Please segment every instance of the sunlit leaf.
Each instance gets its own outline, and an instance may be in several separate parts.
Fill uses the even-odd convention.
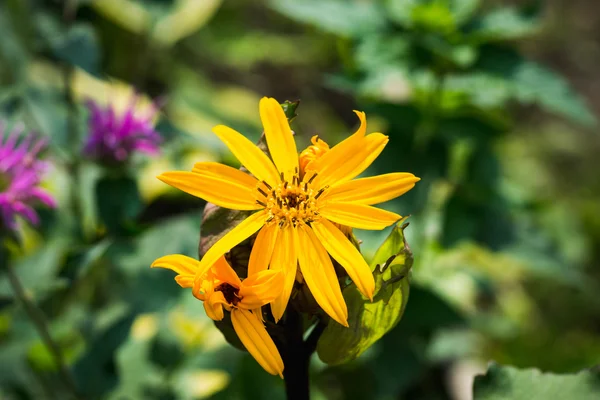
[[[536,10],[527,12],[511,7],[503,7],[486,14],[479,19],[475,21],[469,29],[472,35],[482,41],[499,41],[519,38],[535,32],[539,27],[539,18]]]
[[[202,1],[192,0],[180,0],[176,2],[176,6],[174,10],[157,21],[156,25],[153,30],[153,36],[157,42],[166,45],[171,45],[196,31],[206,24],[218,9],[223,0],[206,0]]]
[[[339,324],[329,323],[319,340],[317,347],[317,353],[322,361],[331,365],[340,364],[355,359],[392,328],[400,321],[408,300],[409,288],[409,275],[413,260],[412,253],[405,242],[403,230],[405,218],[398,222],[386,240],[377,251],[371,263],[371,267],[374,271],[376,286],[374,300],[372,304],[368,299],[364,299],[353,284],[347,287],[343,291],[344,298],[348,307],[348,322],[351,328],[346,328]]]
[[[562,400],[566,399],[593,400],[600,398],[600,374],[596,371],[582,371],[576,374],[562,375],[546,373],[533,369],[519,369],[512,367],[492,364],[484,376],[476,376],[474,384],[474,400],[500,400],[504,399],[523,400]]]
[[[290,18],[295,20],[313,25],[327,32],[349,37],[358,36],[371,32],[377,32],[385,26],[385,20],[384,15],[374,2],[359,1],[321,0],[307,0],[303,1],[289,0],[275,0],[270,2],[271,7]]]

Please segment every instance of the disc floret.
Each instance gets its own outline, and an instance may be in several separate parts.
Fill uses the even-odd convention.
[[[257,187],[257,203],[265,207],[267,214],[266,223],[277,223],[281,229],[289,225],[295,228],[299,225],[303,224],[308,225],[320,218],[319,213],[319,204],[318,200],[328,187],[319,188],[314,185],[314,181],[317,176],[317,173],[311,173],[309,178],[301,180],[297,169],[290,179],[285,177],[283,173],[280,174],[281,179],[276,188],[264,181],[260,182]]]

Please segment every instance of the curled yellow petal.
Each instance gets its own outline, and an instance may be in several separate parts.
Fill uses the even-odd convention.
[[[315,170],[319,175],[319,182],[322,187],[327,186],[335,187],[354,178],[368,168],[384,149],[389,140],[387,136],[380,133],[371,133],[360,140],[354,141],[354,147],[348,152],[342,156],[342,160],[336,164],[327,164],[323,165],[322,170]],[[335,151],[335,147],[330,151],[331,152]],[[322,159],[327,157],[323,155]]]
[[[265,214],[262,210],[251,215],[226,234],[220,239],[204,254],[196,272],[196,277],[201,276],[208,271],[217,260],[226,253],[230,251],[234,247],[252,235],[264,225],[265,219]]]
[[[241,281],[236,272],[232,268],[227,261],[224,256],[221,256],[215,263],[212,268],[214,275],[219,281],[228,283],[233,285],[239,288],[241,285]]]
[[[194,283],[194,275],[178,275],[175,277],[175,281],[183,288],[192,288]]]
[[[360,146],[361,141],[363,140],[366,132],[366,118],[364,112],[355,111],[360,120],[360,126],[356,132],[352,135],[336,145],[332,148],[324,152],[318,157],[308,163],[305,167],[306,171],[311,170],[316,171],[323,175],[326,175],[340,166],[352,155],[357,151]]]
[[[246,180],[234,180],[229,176],[202,175],[198,173],[182,171],[174,171],[164,173],[158,176],[158,179],[174,187],[192,195],[198,197],[222,207],[238,210],[256,210],[264,207],[257,203],[254,194],[255,186],[248,186]]]
[[[348,312],[334,268],[327,252],[323,247],[310,227],[302,225],[297,228],[299,247],[303,250],[298,252],[298,257],[301,271],[304,279],[315,299],[322,309],[332,318],[342,325],[347,327]]]
[[[203,303],[205,311],[208,317],[216,321],[222,320],[224,316],[223,306],[228,304],[222,292],[217,291],[206,296],[206,297]]]
[[[325,207],[321,208],[321,215],[330,220],[339,224],[359,229],[374,230],[381,230],[399,220],[401,216],[395,213],[384,210],[374,207],[366,205],[351,203],[331,202],[327,202]]]
[[[375,287],[375,283],[373,275],[369,267],[361,254],[342,232],[332,223],[323,218],[313,223],[312,228],[316,236],[327,251],[347,272],[350,277],[362,294],[372,300]]]
[[[252,275],[251,275],[243,281],[238,295],[243,299],[238,303],[238,307],[250,310],[254,310],[275,300],[280,294],[283,288],[284,278],[281,271],[264,270]]]
[[[281,229],[277,228],[279,232],[272,258],[270,266],[271,270],[276,271],[281,271],[284,279],[283,286],[280,294],[271,304],[271,310],[276,322],[283,316],[289,300],[292,291],[296,276],[298,252],[298,245],[295,230],[289,225]]]
[[[174,254],[161,257],[155,260],[151,265],[152,268],[162,268],[169,269],[175,272],[180,275],[195,275],[196,272],[200,263],[199,261],[193,258],[178,254]]]
[[[248,277],[260,271],[268,269],[270,263],[277,238],[278,230],[277,224],[272,224],[270,225],[266,225],[259,231],[252,248],[248,265]]]
[[[233,309],[231,313],[231,318],[234,329],[241,341],[248,351],[263,368],[269,373],[273,375],[278,375],[283,378],[284,364],[277,348],[259,318],[254,315],[250,311],[241,309]]]
[[[248,139],[236,131],[223,125],[219,125],[213,128],[213,132],[222,140],[234,155],[257,179],[266,181],[274,187],[279,181],[279,175],[272,161],[254,144]]]
[[[336,186],[325,192],[323,198],[329,201],[353,203],[357,203],[367,205],[378,204],[392,199],[398,197],[413,188],[420,178],[416,177],[410,173],[392,173],[371,177],[352,180]]]
[[[281,106],[275,99],[264,97],[260,100],[259,107],[260,115],[264,129],[268,147],[274,162],[278,170],[285,174],[293,174],[298,168],[298,154],[294,138],[286,116]]]

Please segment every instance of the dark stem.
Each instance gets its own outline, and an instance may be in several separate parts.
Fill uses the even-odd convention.
[[[284,378],[287,400],[308,400],[310,397],[310,388],[309,371],[310,357],[315,350],[318,341],[326,326],[322,321],[319,321],[310,334],[306,341],[303,340],[304,329],[301,314],[296,311],[293,307],[288,307],[284,326],[285,332],[285,349],[283,352],[283,358],[285,367],[284,372]]]
[[[287,400],[307,400],[310,398],[309,387],[309,362],[311,353],[307,352],[303,338],[303,328],[301,315],[292,307],[288,306],[286,313],[285,326],[285,351],[283,352],[284,370],[284,378]]]
[[[65,103],[67,107],[67,135],[71,146],[70,151],[70,158],[67,166],[72,183],[69,194],[72,209],[78,231],[76,233],[79,237],[84,237],[85,231],[83,223],[84,220],[83,209],[79,196],[80,180],[80,158],[78,154],[80,151],[80,139],[78,126],[79,122],[79,111],[77,103],[73,93],[72,84],[75,72],[75,67],[69,63],[62,64],[63,91],[63,95]],[[69,28],[72,26],[75,19],[78,5],[78,0],[65,0],[63,8],[63,18],[65,25]]]
[[[65,362],[59,347],[50,335],[47,322],[43,313],[30,299],[27,295],[22,285],[9,260],[7,252],[4,246],[3,238],[0,236],[0,270],[5,271],[15,296],[25,311],[28,317],[33,323],[44,344],[51,354],[55,361],[61,378],[66,387],[75,399],[80,399],[82,398],[78,393],[75,382]]]

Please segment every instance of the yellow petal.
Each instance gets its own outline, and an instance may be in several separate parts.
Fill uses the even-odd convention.
[[[265,225],[259,232],[253,245],[249,260],[248,269],[248,277],[260,271],[268,269],[274,249],[278,231],[279,231],[277,224],[273,224],[269,225]]]
[[[313,160],[306,165],[305,170],[313,170],[326,175],[331,170],[342,164],[360,147],[360,143],[364,138],[366,131],[366,118],[364,112],[354,111],[360,119],[360,126],[356,132],[332,148],[325,152],[319,157]]]
[[[284,279],[282,271],[264,270],[252,275],[251,275],[243,281],[239,291],[239,295],[242,299],[238,305],[238,307],[250,310],[254,310],[275,300],[280,294],[283,288]]]
[[[183,288],[189,288],[193,287],[194,281],[194,275],[178,275],[175,277],[175,281]]]
[[[227,303],[222,292],[218,291],[214,292],[204,300],[204,305],[205,311],[208,317],[216,321],[222,320],[224,316],[223,305],[226,305]]]
[[[318,304],[329,316],[341,324],[347,327],[348,312],[333,265],[329,256],[310,227],[302,225],[297,229],[299,246],[302,250],[298,252],[300,268],[305,281]]]
[[[286,174],[292,174],[298,169],[298,154],[294,138],[286,116],[281,106],[275,99],[264,97],[260,101],[259,106],[260,116],[264,128],[267,144],[272,158],[279,171]]]
[[[223,125],[219,125],[213,128],[213,132],[223,141],[238,160],[259,180],[264,180],[275,187],[279,181],[279,175],[271,160],[258,147],[245,137],[236,131]]]
[[[237,274],[232,268],[227,261],[224,256],[221,256],[215,263],[213,266],[214,275],[219,281],[228,283],[233,285],[239,288],[241,285],[241,281]]]
[[[155,260],[150,267],[155,268],[162,268],[169,269],[175,272],[180,275],[190,275],[194,276],[199,266],[200,262],[193,258],[178,254],[174,254],[172,255],[167,255]]]
[[[284,368],[283,361],[276,346],[263,325],[250,311],[239,309],[233,309],[231,313],[231,318],[234,329],[241,341],[248,351],[267,372],[273,375],[278,375],[283,378],[283,372]]]
[[[195,196],[222,207],[238,210],[256,210],[264,207],[256,202],[254,191],[256,186],[247,186],[245,181],[236,180],[238,181],[231,180],[227,177],[216,178],[210,175],[202,175],[194,172],[178,171],[174,171],[164,173],[158,176],[158,179],[178,189]]]
[[[322,218],[312,224],[312,228],[316,236],[328,252],[347,272],[350,277],[362,294],[372,300],[375,286],[374,277],[369,267],[361,254],[342,232],[333,224],[326,219]]]
[[[196,272],[196,277],[201,276],[208,271],[217,260],[226,253],[230,251],[234,247],[252,235],[264,225],[265,219],[265,211],[261,211],[251,215],[226,234],[220,239],[206,252],[201,261]]]
[[[372,177],[358,179],[343,183],[332,188],[325,192],[323,198],[329,201],[357,203],[366,205],[370,205],[384,202],[400,196],[413,188],[420,179],[409,173],[391,173]]]
[[[196,173],[200,175],[222,180],[227,180],[235,183],[249,188],[254,191],[258,183],[256,178],[238,169],[216,162],[199,162],[194,165],[192,172]]]
[[[401,216],[395,213],[384,210],[374,207],[366,205],[351,203],[331,202],[327,202],[325,206],[321,208],[321,215],[330,220],[339,224],[359,229],[374,230],[381,230],[399,220]]]
[[[380,133],[373,133],[366,136],[362,139],[356,141],[353,149],[342,156],[342,161],[332,160],[330,164],[324,164],[321,170],[316,170],[319,174],[319,185],[323,187],[328,185],[333,187],[348,181],[354,178],[368,168],[384,149],[389,140],[387,136]],[[330,151],[331,152],[335,151],[335,147]]]
[[[276,322],[283,316],[291,294],[295,280],[297,267],[298,247],[297,238],[295,233],[295,229],[288,225],[282,229],[280,229],[270,265],[270,269],[274,271],[281,271],[284,279],[282,290],[280,294],[271,304],[271,310]]]

